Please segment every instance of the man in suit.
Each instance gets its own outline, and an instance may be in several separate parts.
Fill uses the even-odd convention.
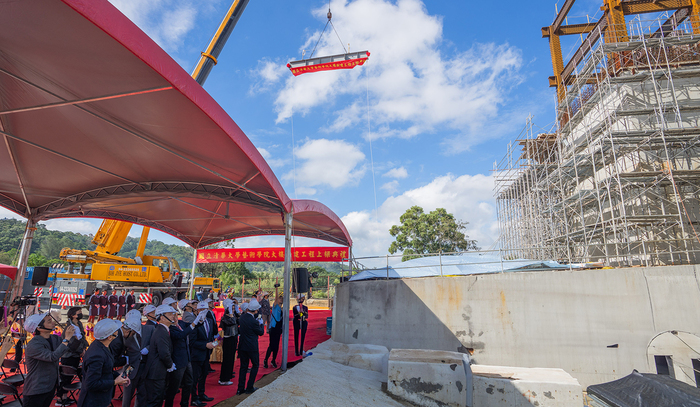
[[[202,301],[206,302],[209,308],[208,312],[206,313],[206,317],[211,325],[210,326],[216,327],[210,331],[210,341],[214,341],[215,338],[218,334],[218,325],[213,311],[215,304],[212,298],[208,298]],[[208,355],[205,367],[207,374],[216,372],[211,367],[210,362],[211,354],[213,353],[213,349],[208,351]]]
[[[134,310],[135,301],[136,303],[135,291],[132,289],[126,297],[127,312],[132,310],[133,308]]]
[[[142,340],[141,335],[142,330],[141,315],[138,310],[133,310],[126,314],[125,322],[117,332],[117,338],[113,340],[109,347],[113,354],[115,360],[114,367],[125,366],[123,372],[127,371],[130,366],[131,370],[128,375],[130,381],[129,385],[123,387],[122,400],[122,407],[130,407],[136,387],[141,359],[141,344]]]
[[[146,407],[161,407],[165,398],[165,393],[167,373],[177,370],[172,358],[172,351],[173,347],[170,335],[169,327],[176,322],[176,317],[177,311],[169,305],[161,305],[156,309],[155,313],[158,324],[155,328],[150,338],[149,355],[145,370],[145,384],[148,391],[147,402]]]
[[[114,387],[121,384],[128,384],[129,380],[113,372],[113,356],[109,349],[110,344],[116,337],[122,322],[111,320],[103,320],[96,323],[94,333],[95,339],[84,354],[83,361],[83,377],[80,395],[77,405],[79,407],[106,407],[110,405]]]
[[[137,404],[142,407],[146,405],[147,401],[147,396],[149,392],[145,382],[145,367],[148,360],[148,356],[150,347],[150,340],[157,324],[155,314],[156,308],[153,304],[148,304],[143,309],[143,314],[148,319],[142,327],[141,355],[142,355],[139,367],[139,371],[136,377],[137,397]]]
[[[173,360],[176,366],[176,370],[169,373],[166,382],[166,390],[164,407],[172,407],[179,388],[183,389],[180,403],[181,407],[188,407],[192,386],[192,370],[190,362],[190,337],[196,328],[195,324],[180,320],[177,324],[173,324],[169,327],[171,340],[173,344]],[[190,300],[184,299],[178,303],[179,308],[184,312],[191,309]],[[194,406],[201,407],[203,404],[199,402]]]
[[[263,322],[261,317],[255,318],[254,315],[261,306],[256,299],[252,299],[248,305],[246,312],[239,318],[239,337],[238,352],[240,361],[240,365],[237,394],[248,393],[253,393],[257,388],[253,387],[258,370],[259,364],[259,358],[258,337],[264,334]],[[252,366],[246,387],[246,373],[250,362]]]
[[[193,383],[191,395],[193,406],[200,406],[205,402],[214,400],[205,394],[206,370],[206,363],[209,356],[209,352],[217,345],[213,342],[211,333],[216,327],[211,324],[207,318],[208,306],[206,302],[202,301],[197,304],[195,311],[196,317],[193,323],[196,327],[190,342],[190,348],[192,371]]]

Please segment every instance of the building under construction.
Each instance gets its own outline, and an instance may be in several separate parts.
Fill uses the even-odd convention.
[[[700,262],[700,10],[697,0],[604,0],[602,17],[598,21],[568,25],[564,23],[575,1],[567,0],[551,26],[542,28],[542,33],[549,41],[555,75],[548,80],[556,89],[557,105],[555,130],[537,133],[530,122],[516,144],[510,145],[506,157],[495,167],[497,210],[501,230],[500,245],[506,258],[556,259],[565,262],[600,262],[610,266],[687,264]],[[580,36],[581,40],[568,62],[562,58],[560,38],[569,35]]]

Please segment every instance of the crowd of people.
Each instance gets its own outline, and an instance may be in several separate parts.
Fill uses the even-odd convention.
[[[93,339],[90,344],[84,321],[83,307],[72,307],[67,312],[67,322],[58,336],[55,329],[59,323],[54,313],[33,314],[24,320],[24,331],[34,337],[26,343],[24,350],[26,373],[22,395],[24,407],[48,407],[56,399],[55,406],[64,407],[77,403],[77,407],[109,407],[117,387],[121,387],[122,407],[130,407],[133,402],[140,407],[173,406],[177,394],[181,392],[180,407],[203,407],[214,399],[206,395],[206,377],[213,371],[209,363],[213,350],[221,346],[221,367],[218,384],[222,386],[235,385],[234,362],[237,356],[240,361],[236,394],[251,393],[257,390],[254,385],[260,362],[259,336],[269,333],[269,345],[265,353],[263,366],[268,369],[268,361],[276,369],[283,322],[283,295],[276,297],[270,305],[269,293],[259,292],[250,300],[239,304],[235,298],[226,298],[220,303],[224,314],[217,320],[213,311],[216,303],[213,299],[195,300],[166,298],[160,306],[147,305],[140,311],[136,309],[134,293],[98,291],[90,299],[88,321]],[[303,303],[304,299],[301,295],[293,309],[296,355],[303,355],[308,309]],[[75,375],[82,383],[77,390],[72,385]]]

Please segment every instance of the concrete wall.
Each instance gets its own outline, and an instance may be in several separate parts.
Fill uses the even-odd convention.
[[[583,386],[614,380],[629,374],[633,370],[656,373],[653,358],[646,355],[650,344],[658,334],[674,330],[697,336],[700,332],[700,281],[697,275],[698,267],[692,265],[598,270],[528,272],[465,276],[366,281],[343,283],[337,287],[333,326],[333,339],[338,342],[375,344],[393,348],[431,349],[464,352],[473,351],[473,363],[495,365],[562,368],[580,381]],[[673,363],[693,366],[686,353]],[[684,354],[686,345],[679,339],[675,350],[678,355]],[[694,378],[676,377],[694,385]]]

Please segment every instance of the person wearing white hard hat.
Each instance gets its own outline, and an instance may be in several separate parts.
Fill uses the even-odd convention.
[[[234,309],[234,302],[230,299],[224,299],[222,303],[224,309],[224,313],[221,318],[220,323],[220,327],[223,332],[222,349],[222,356],[221,369],[219,379],[219,385],[231,385],[234,383],[230,380],[235,376],[233,371],[238,339],[238,319]]]
[[[176,366],[172,358],[172,343],[169,328],[176,320],[177,311],[169,305],[161,305],[156,308],[155,314],[158,324],[151,336],[150,343],[148,360],[145,367],[144,376],[143,387],[139,387],[139,392],[143,391],[147,393],[147,402],[146,407],[158,407],[162,405],[165,398],[166,379],[168,373],[175,370]]]
[[[127,372],[130,382],[127,386],[123,386],[122,399],[122,407],[130,407],[132,401],[137,388],[141,358],[142,340],[141,334],[142,332],[141,313],[136,309],[126,312],[125,319],[120,335],[122,338],[128,333],[128,337],[124,342],[125,354],[128,359],[128,364],[121,373]],[[116,354],[112,346],[110,346],[114,353]],[[111,343],[113,346],[116,340]]]
[[[139,372],[136,378],[137,383],[134,385],[140,390],[144,384],[145,378],[145,366],[148,360],[149,354],[151,337],[155,329],[158,324],[155,317],[156,306],[148,303],[143,309],[143,316],[145,316],[147,320],[142,326],[141,339],[142,337],[141,348],[141,361],[139,367]],[[146,405],[147,401],[146,395],[147,391],[138,391],[136,395],[137,399],[136,405],[137,404],[142,407]]]
[[[183,318],[170,326],[170,337],[173,346],[172,357],[176,367],[175,371],[169,373],[166,382],[165,398],[164,407],[172,407],[179,388],[183,390],[182,391],[180,403],[181,407],[188,407],[190,396],[192,389],[192,371],[189,344],[187,341],[197,326],[193,323],[196,318],[192,312],[192,300],[183,299],[177,304],[183,312]],[[185,320],[185,313],[191,315],[191,319]]]
[[[247,311],[239,318],[239,339],[238,350],[240,365],[237,394],[248,393],[253,393],[256,389],[254,384],[259,365],[259,356],[258,337],[264,335],[263,323],[261,318],[255,319],[254,314],[259,310],[260,305],[256,299],[252,299],[248,304]],[[251,363],[250,375],[246,384],[246,373]]]
[[[74,339],[74,329],[72,325],[65,329],[65,340],[51,333],[56,328],[56,320],[48,313],[30,315],[24,322],[24,328],[26,332],[35,336],[25,346],[25,363],[27,371],[23,389],[23,405],[29,407],[49,407],[54,396],[59,377],[59,361],[62,356],[69,351],[69,343],[72,350],[77,348],[81,343]]]
[[[212,331],[216,328],[211,324],[207,318],[207,314],[209,311],[208,305],[204,300],[197,304],[195,311],[196,317],[193,323],[196,327],[192,337],[190,339],[190,346],[191,360],[193,384],[191,394],[191,406],[202,407],[206,402],[214,400],[205,394],[206,377],[208,373],[206,369],[206,363],[212,349],[217,345],[213,339]]]
[[[163,298],[162,305],[168,305],[174,308],[176,305],[177,307],[177,300],[172,297],[168,297],[164,299]],[[172,304],[176,304],[175,306]]]
[[[110,405],[114,388],[118,385],[129,385],[129,379],[114,373],[113,366],[114,359],[109,348],[110,343],[117,337],[122,322],[110,319],[104,319],[95,324],[94,331],[95,340],[91,344],[83,356],[83,378],[77,407],[106,407]]]

